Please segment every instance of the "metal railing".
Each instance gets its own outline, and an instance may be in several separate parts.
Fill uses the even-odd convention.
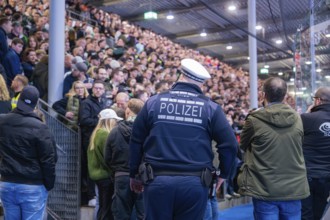
[[[38,105],[37,107],[43,115],[46,123],[55,138],[55,140],[57,147],[58,160],[56,166],[56,175],[55,186],[49,193],[47,207],[48,219],[67,220],[80,219],[80,190],[81,186],[80,173],[80,134],[78,126],[76,128],[68,127],[65,123],[65,117],[57,114],[55,110],[50,107],[47,103],[39,99]]]

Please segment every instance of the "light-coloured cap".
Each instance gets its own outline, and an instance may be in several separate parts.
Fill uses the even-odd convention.
[[[202,83],[207,79],[211,78],[210,74],[208,72],[203,65],[202,65],[198,62],[192,59],[188,58],[181,60],[181,65],[182,73],[186,76],[198,82],[200,82]]]
[[[110,63],[111,70],[112,68],[113,70],[119,68],[120,68],[120,63],[116,60],[112,60]]]
[[[112,109],[106,109],[102,110],[99,114],[99,116],[100,120],[105,119],[112,119],[123,120],[123,118],[117,116],[116,112]]]
[[[72,62],[75,64],[80,63],[85,61],[81,58],[83,57],[78,56],[75,56]]]

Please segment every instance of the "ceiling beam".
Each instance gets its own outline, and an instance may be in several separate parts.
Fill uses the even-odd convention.
[[[187,31],[174,34],[168,34],[163,36],[167,37],[172,40],[177,39],[185,39],[194,37],[199,36],[201,30],[194,30],[190,31]],[[230,31],[237,30],[238,28],[232,25],[227,25],[223,28],[217,27],[218,28],[213,28],[205,29],[205,30],[208,34],[219,33],[229,32]],[[305,17],[305,14],[300,14],[300,16],[296,16],[293,18],[287,18],[291,21],[299,21]],[[266,19],[268,20],[263,20],[262,25],[265,26],[272,24],[273,24],[273,20],[271,19]],[[247,29],[248,27],[248,22],[244,22],[237,25],[243,29]],[[276,23],[281,21],[280,17],[274,20]]]
[[[248,57],[248,51],[245,51],[239,54],[236,54],[225,56],[224,57],[225,62],[226,60],[229,61],[239,59],[243,57]],[[260,49],[259,48],[257,55],[260,56],[264,56],[262,55],[268,56],[275,53],[278,53],[279,51],[275,49],[271,49],[264,51],[263,51]],[[319,48],[315,47],[316,53],[314,54],[319,56],[322,55],[329,55],[330,57],[330,48],[321,50]],[[282,54],[283,56],[286,54]]]
[[[195,11],[201,10],[206,8],[201,3],[197,3],[195,4],[191,4],[191,5],[188,9],[186,6],[180,7],[174,8],[176,9],[170,8],[160,10],[156,10],[158,17],[163,18],[167,17],[165,16],[171,11],[175,17],[176,14],[186,13],[192,11],[192,10]],[[135,14],[128,16],[122,16],[122,20],[126,20],[132,22],[136,22],[144,20],[144,15],[139,13],[140,14]],[[215,0],[214,2],[216,2]]]
[[[236,54],[228,55],[224,56],[224,59],[229,61],[231,60],[240,59],[242,57],[246,57],[250,56],[247,54],[249,54],[248,50],[244,51],[239,53],[240,54]],[[280,52],[276,49],[269,49],[264,51],[262,48],[259,48],[257,52],[258,57],[259,56],[264,56],[262,55],[268,56],[272,54]]]
[[[264,62],[266,63],[278,61],[278,62],[282,62],[290,60],[294,61],[292,57],[285,56],[287,57],[279,57],[275,59],[271,58],[262,59],[258,59],[258,63],[262,63]],[[243,58],[242,60],[238,60],[232,61],[224,59],[225,62],[234,62],[240,65],[248,64],[249,62],[248,60]],[[325,50],[316,52],[315,55],[317,56],[328,55],[329,57],[329,49]]]
[[[243,38],[238,37],[227,39],[216,40],[208,41],[204,41],[199,43],[193,44],[187,44],[184,46],[190,47],[196,49],[201,48],[214,47],[218,46],[222,46],[225,44],[232,43],[230,44],[247,42],[248,40],[248,36],[241,37]],[[274,38],[274,37],[278,36],[277,33],[269,33],[271,34],[266,34],[264,39],[267,39],[267,45],[273,47],[274,49],[275,47],[277,52],[282,51],[283,53],[283,49],[281,49],[271,43],[269,43],[270,39]],[[263,42],[259,42],[261,41],[259,37],[258,42],[259,43],[265,43]],[[288,53],[287,50],[286,53]]]
[[[93,0],[95,1],[91,1],[88,3],[96,7],[107,6],[115,5],[116,4],[123,3],[129,0]]]
[[[174,15],[179,14],[190,12],[194,12],[194,13],[200,10],[205,10],[205,6],[203,2],[197,1],[199,3],[191,4],[188,3],[184,0],[178,0],[178,1],[185,6],[181,7],[169,8],[159,10],[155,10],[157,13],[159,18],[160,17],[165,18],[169,11],[171,11]],[[127,20],[133,22],[137,22],[143,20],[144,20],[143,13],[142,16],[139,12],[139,14],[135,14],[128,16],[124,16],[123,15],[122,20]],[[208,4],[212,6],[214,4],[218,3],[217,8],[221,7],[222,5],[223,10],[225,8],[226,4],[232,3],[232,0],[220,0],[222,1],[216,0],[208,0]],[[243,6],[243,9],[248,8],[245,6]],[[221,5],[219,5],[220,2]]]
[[[254,34],[253,34],[248,31],[244,29],[243,29],[236,24],[225,16],[221,14],[216,10],[203,1],[202,1],[206,8],[210,11],[217,15],[220,19],[226,20],[226,21],[234,26],[235,26],[246,34],[248,35],[246,36],[251,36],[258,39],[261,42],[267,45],[277,49],[289,55],[293,55],[292,54],[276,46],[275,46],[267,41],[263,39],[259,38]]]

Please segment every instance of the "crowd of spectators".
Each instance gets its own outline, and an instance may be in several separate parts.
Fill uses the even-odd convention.
[[[82,121],[78,119],[79,112],[85,112],[80,107],[87,106],[81,101],[87,99],[88,94],[93,95],[94,81],[105,83],[102,98],[105,104],[100,109],[112,106],[124,109],[129,99],[134,97],[145,101],[151,96],[169,89],[177,80],[180,73],[180,61],[184,58],[192,58],[203,64],[209,71],[211,79],[207,81],[203,87],[203,92],[222,107],[228,119],[233,125],[233,129],[237,132],[241,129],[245,118],[250,108],[249,93],[249,74],[240,67],[233,67],[215,58],[185,47],[151,31],[122,20],[119,15],[101,10],[85,3],[80,0],[66,0],[65,44],[64,69],[57,74],[63,74],[63,97],[52,106],[61,114],[69,119],[70,123],[79,123],[83,125]],[[43,100],[47,101],[48,94],[49,0],[0,0],[0,72],[10,91],[13,106],[18,98],[22,88],[16,89],[17,85],[26,85],[26,79],[38,89]],[[294,106],[294,99],[288,95],[289,104]],[[85,144],[86,150],[89,142],[89,136]],[[258,85],[259,89],[262,84],[259,79]],[[17,76],[25,75],[24,79]],[[97,117],[98,112],[92,117]],[[90,127],[90,133],[94,130]]]
[[[126,91],[132,98],[141,96],[145,99],[156,93],[168,88],[176,81],[179,73],[180,60],[189,57],[199,61],[207,67],[213,77],[204,85],[204,93],[223,106],[225,112],[230,114],[237,113],[246,115],[249,108],[249,74],[240,68],[235,68],[207,55],[202,54],[195,50],[189,49],[171,41],[165,37],[158,35],[151,31],[121,20],[120,16],[99,9],[78,0],[70,1],[66,1],[67,11],[66,23],[65,66],[63,73],[63,79],[64,83],[63,96],[68,92],[75,80],[84,81],[87,89],[91,89],[92,80],[99,78],[98,72],[100,66],[107,71],[102,80],[110,83],[106,94],[109,99],[113,99],[118,92]],[[1,50],[0,59],[6,71],[5,77],[9,88],[12,81],[17,74],[24,74],[39,90],[43,99],[47,101],[48,88],[48,60],[49,0],[12,0],[6,1],[0,0],[1,14],[0,27],[0,46]]]
[[[248,93],[248,73],[242,70],[234,68],[214,58],[201,54],[197,51],[185,48],[153,32],[121,20],[119,16],[112,13],[108,13],[77,1],[67,1],[65,70],[63,70],[63,80],[71,83],[64,83],[63,98],[71,87],[73,81],[77,79],[91,83],[93,79],[98,78],[98,67],[103,67],[107,72],[104,77],[104,81],[110,81],[108,97],[114,98],[117,92],[126,91],[132,96],[150,96],[167,88],[175,82],[179,73],[180,59],[188,57],[193,58],[207,66],[213,77],[207,83],[204,88],[207,95],[215,99],[226,108],[232,108],[245,114],[249,106]],[[1,13],[0,27],[1,25],[0,42],[1,52],[0,56],[1,62],[5,68],[5,77],[9,88],[12,81],[17,74],[24,74],[40,91],[42,99],[47,100],[48,60],[49,0],[10,0],[8,1],[0,1]],[[70,80],[65,78],[71,72],[76,72],[80,77],[74,76]],[[91,89],[91,85],[86,83],[87,88]]]

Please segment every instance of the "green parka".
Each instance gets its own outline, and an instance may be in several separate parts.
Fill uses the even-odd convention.
[[[257,110],[249,114],[246,120],[241,136],[240,148],[245,151],[244,160],[238,179],[238,183],[240,187],[239,193],[263,200],[275,201],[299,200],[309,196],[309,188],[307,180],[305,163],[302,150],[303,130],[302,122],[299,115],[287,105],[279,103]]]
[[[104,160],[104,150],[109,132],[108,132],[104,129],[98,129],[95,136],[94,141],[94,145],[95,147],[92,151],[89,146],[87,153],[88,159],[88,169],[90,178],[95,181],[110,178],[112,174],[111,170],[106,164]]]

